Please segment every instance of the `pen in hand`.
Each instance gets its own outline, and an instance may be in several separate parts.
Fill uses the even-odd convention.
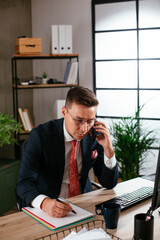
[[[65,205],[66,205],[65,202],[61,201],[58,197],[56,200],[57,201]],[[77,214],[72,208],[71,212],[75,214]]]

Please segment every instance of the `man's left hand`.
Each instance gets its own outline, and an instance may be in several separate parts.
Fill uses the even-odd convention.
[[[97,142],[101,145],[103,146],[105,155],[110,159],[112,156],[113,158],[114,153],[114,149],[113,148],[111,139],[110,134],[108,129],[104,123],[99,121],[96,121],[94,126],[93,127],[97,133],[98,132],[102,134],[97,135],[96,138]]]

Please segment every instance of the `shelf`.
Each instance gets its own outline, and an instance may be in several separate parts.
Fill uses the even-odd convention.
[[[15,84],[13,84],[13,88],[16,89],[16,88],[19,89],[27,89],[42,88],[54,88],[69,87],[74,87],[79,85],[77,84],[41,84],[37,85],[39,84],[31,85],[23,85],[25,86],[21,85],[17,85],[17,88]]]
[[[53,58],[57,59],[60,58],[58,59],[74,58],[78,58],[79,54],[42,54],[36,55],[38,54],[34,55],[35,54],[30,55],[24,54],[14,54],[12,58],[13,59],[55,59]]]
[[[12,69],[12,77],[13,107],[14,116],[16,119],[18,123],[19,121],[19,115],[18,111],[19,103],[18,95],[20,90],[24,90],[31,89],[31,90],[36,89],[47,89],[52,88],[54,93],[56,88],[70,88],[74,87],[79,86],[79,67],[77,70],[77,83],[71,84],[67,84],[61,81],[56,82],[58,83],[50,84],[44,84],[40,82],[35,82],[38,84],[30,85],[21,85],[19,81],[20,77],[18,77],[18,62],[23,61],[25,62],[25,60],[29,61],[34,60],[51,60],[55,61],[58,60],[58,65],[60,60],[64,62],[68,61],[72,62],[76,62],[79,63],[79,54],[74,53],[74,54],[23,54],[14,54],[11,59]],[[24,132],[19,132],[19,133],[16,137],[17,141],[22,140],[19,138],[26,138],[26,136],[31,132],[27,131],[22,131]],[[19,149],[15,145],[15,156],[21,156],[20,153],[20,146]]]

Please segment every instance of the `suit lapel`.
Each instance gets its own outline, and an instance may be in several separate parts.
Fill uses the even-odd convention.
[[[56,165],[57,166],[59,171],[59,176],[62,183],[62,181],[64,172],[65,160],[65,148],[64,141],[63,124],[63,119],[61,119],[57,121],[54,131],[53,135],[53,139],[54,145],[53,143],[53,148],[55,148],[55,157],[54,155],[55,159]]]
[[[82,141],[82,173],[81,178],[82,176],[82,183],[84,188],[84,185],[88,176],[88,172],[90,168],[91,154],[92,149],[91,148],[91,139],[89,135],[87,135]]]

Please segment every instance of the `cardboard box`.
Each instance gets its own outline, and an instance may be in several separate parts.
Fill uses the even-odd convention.
[[[40,38],[17,38],[15,42],[15,50],[16,54],[40,54],[42,50],[42,39]]]

